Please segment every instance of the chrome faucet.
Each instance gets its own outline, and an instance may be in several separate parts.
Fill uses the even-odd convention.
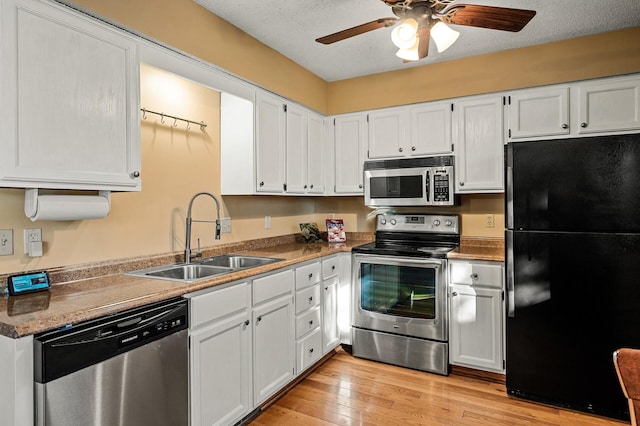
[[[216,241],[220,239],[221,226],[220,223],[220,207],[219,200],[212,194],[208,192],[199,192],[192,197],[189,203],[186,221],[185,253],[185,263],[190,263],[192,258],[190,244],[191,246],[191,232],[192,222],[204,222],[211,223],[215,222],[216,225],[215,236]],[[193,220],[191,216],[192,205],[195,199],[201,195],[207,195],[213,199],[216,205],[216,209],[217,217],[215,221],[211,220]],[[198,242],[198,251],[196,252],[196,256],[202,255],[200,254],[199,239]]]

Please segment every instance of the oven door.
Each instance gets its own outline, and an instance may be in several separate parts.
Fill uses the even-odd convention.
[[[353,316],[353,327],[433,340],[448,341],[448,316],[446,298],[446,259],[433,259],[353,254],[354,307]]]
[[[370,206],[423,206],[430,205],[430,170],[430,168],[414,168],[384,169],[366,170],[364,173],[364,187],[365,205]]]

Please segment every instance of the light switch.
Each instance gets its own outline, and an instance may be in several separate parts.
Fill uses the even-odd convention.
[[[0,255],[13,255],[13,229],[4,229],[0,231]]]

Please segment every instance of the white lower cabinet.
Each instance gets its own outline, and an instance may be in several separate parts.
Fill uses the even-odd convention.
[[[225,425],[234,424],[248,414],[252,408],[251,381],[251,353],[250,300],[249,284],[244,282],[231,285],[223,289],[194,294],[190,301],[190,420],[191,426],[204,425]]]
[[[259,405],[265,401],[295,377],[294,345],[294,312],[292,292],[294,279],[292,269],[253,280],[253,310],[252,314],[253,334],[254,404]]]
[[[321,262],[314,262],[295,268],[295,275],[296,297],[296,319],[295,323],[296,337],[296,374],[299,374],[319,360],[322,356],[322,346],[320,298]]]
[[[322,333],[323,355],[336,348],[340,343],[340,332],[338,324],[338,296],[340,281],[340,256],[334,256],[322,261],[322,276],[323,280],[321,286],[322,298],[321,302],[322,312]]]
[[[450,364],[496,372],[504,373],[504,328],[503,267],[502,263],[494,262],[449,261],[450,330]]]

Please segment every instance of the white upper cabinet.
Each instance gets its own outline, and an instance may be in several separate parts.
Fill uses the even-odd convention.
[[[634,75],[633,77],[615,78],[594,82],[582,83],[576,87],[578,102],[578,107],[576,129],[580,135],[595,133],[633,131],[640,130],[640,77]]]
[[[367,142],[367,131],[366,114],[362,113],[356,114],[347,114],[335,118],[335,192],[338,194],[363,194],[363,166]]]
[[[432,102],[413,106],[409,109],[410,117],[410,144],[408,148],[409,155],[419,156],[420,155],[442,155],[451,154],[452,150],[452,111],[453,107],[451,102]]]
[[[368,158],[373,159],[393,158],[415,156],[451,154],[451,150],[452,102],[430,102],[411,106],[391,108],[374,111],[368,114]]]
[[[307,115],[307,111],[298,105],[292,104],[288,104],[286,110],[286,154],[285,193],[304,194],[308,188],[307,181],[307,159],[308,155],[307,144],[308,138]]]
[[[456,193],[502,192],[504,188],[503,177],[503,97],[498,95],[492,95],[467,98],[455,102],[454,117],[455,128],[454,137],[455,153]]]
[[[285,104],[283,100],[259,91],[256,97],[256,166],[257,192],[265,192],[280,193],[284,191],[285,175],[285,157],[286,119]]]
[[[381,158],[400,157],[405,156],[408,115],[408,108],[389,108],[368,113],[368,158],[373,159]]]
[[[133,39],[104,24],[58,4],[33,0],[2,0],[0,7],[0,103],[3,112],[0,116],[0,186],[69,189],[136,191],[141,190],[139,110],[139,64],[136,44]]]
[[[323,116],[310,112],[308,113],[307,130],[308,139],[307,142],[307,181],[305,191],[310,194],[321,194],[325,193],[324,178],[325,163],[326,159],[324,149],[324,128],[325,126]]]
[[[570,134],[569,115],[569,89],[566,85],[561,87],[533,89],[515,93],[509,96],[508,109],[508,134],[509,140],[517,140],[527,138],[536,138],[560,135],[566,135]]]

